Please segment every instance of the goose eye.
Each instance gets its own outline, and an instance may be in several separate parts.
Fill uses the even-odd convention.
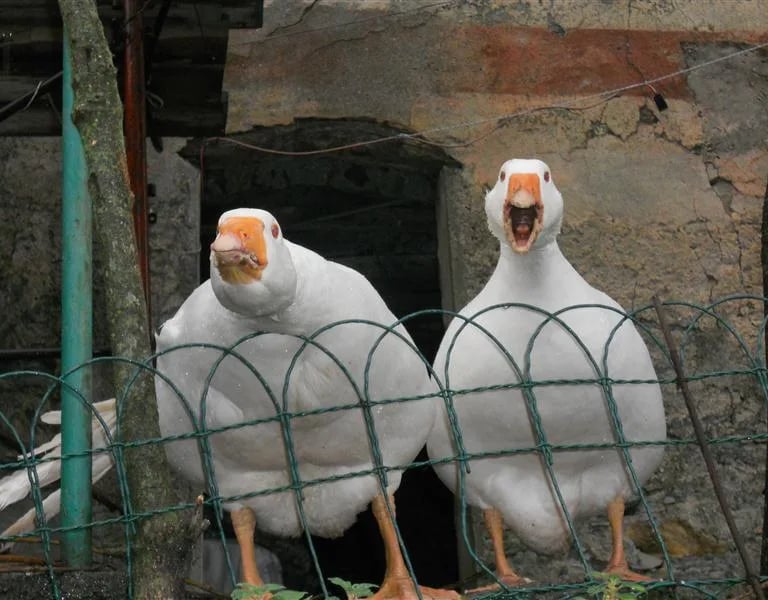
[[[549,171],[545,171],[544,176],[545,183],[550,181],[550,175]]]
[[[278,238],[280,231],[279,226],[275,223],[273,223],[271,227],[271,232],[274,239]]]
[[[500,173],[499,178],[499,180],[503,182],[505,179],[505,171],[502,170]]]

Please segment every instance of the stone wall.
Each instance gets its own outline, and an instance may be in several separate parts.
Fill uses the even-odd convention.
[[[565,253],[590,282],[612,294],[627,310],[648,306],[653,295],[702,305],[729,294],[761,294],[760,223],[768,169],[767,140],[768,54],[765,49],[723,59],[768,38],[767,2],[678,1],[549,3],[492,1],[431,4],[382,0],[350,2],[267,2],[263,30],[232,32],[224,83],[229,97],[228,132],[242,136],[256,128],[284,126],[305,119],[371,119],[410,133],[421,133],[461,166],[443,168],[438,213],[443,306],[458,309],[480,289],[495,263],[498,250],[485,225],[483,190],[494,182],[500,164],[508,158],[536,156],[548,162],[567,207],[560,241]],[[696,447],[670,447],[662,467],[647,486],[648,497],[670,544],[675,546],[675,576],[731,576],[743,573]],[[710,436],[765,432],[765,399],[751,378],[721,376],[692,386]],[[765,452],[761,445],[718,445],[717,454],[741,528],[753,556],[758,554]],[[686,335],[686,366],[693,374],[747,364],[724,327],[705,319]],[[577,577],[580,567],[573,554],[560,561],[546,561],[509,540],[513,563],[540,582]],[[718,310],[746,340],[755,356],[762,307],[758,301],[727,304]],[[681,397],[669,384],[665,387],[670,439],[688,439],[693,435]],[[608,557],[606,521],[595,520],[581,526],[588,555],[599,567]],[[641,510],[628,518],[630,537],[643,551],[631,559],[645,569],[653,566],[655,550],[643,531],[645,518]],[[667,361],[654,349],[660,375],[672,377]],[[691,312],[674,311],[675,325],[691,320]],[[661,112],[652,99],[661,92],[669,108]],[[644,312],[649,327],[656,318]]]

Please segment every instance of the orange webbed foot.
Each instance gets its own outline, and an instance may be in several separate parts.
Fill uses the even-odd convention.
[[[616,564],[608,564],[603,572],[609,575],[614,575],[625,581],[636,582],[647,582],[654,581],[653,577],[646,576],[632,571],[628,566],[626,562],[622,563]]]
[[[520,587],[532,583],[531,579],[517,575],[516,573],[509,573],[511,574],[497,575],[498,580],[505,586],[510,587]],[[467,590],[466,593],[472,595],[482,593],[498,591],[504,588],[499,583],[495,583]]]
[[[419,600],[419,595],[416,591],[413,581],[408,577],[394,577],[386,579],[382,586],[369,600]],[[453,590],[437,589],[424,586],[418,586],[421,596],[423,600],[459,600],[460,595]]]

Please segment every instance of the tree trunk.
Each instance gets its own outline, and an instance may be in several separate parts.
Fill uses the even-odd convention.
[[[768,186],[767,184],[764,200],[762,215],[761,240],[761,261],[763,280],[763,296],[768,298]],[[760,568],[759,575],[768,575],[768,469],[766,469],[765,476],[765,485],[763,489],[763,496],[764,508],[762,534]],[[768,365],[768,329],[765,330],[764,348],[766,363]],[[764,304],[764,315],[768,318],[768,304]],[[766,453],[766,465],[768,465],[768,447]]]
[[[71,46],[74,100],[73,118],[82,138],[88,172],[88,186],[94,209],[95,246],[103,255],[104,272],[100,274],[104,279],[111,349],[115,356],[142,361],[152,354],[146,304],[141,282],[131,212],[133,199],[130,191],[126,163],[121,105],[117,88],[115,70],[94,0],[58,0],[65,30],[65,42]],[[131,556],[133,597],[141,599],[181,598],[192,546],[201,529],[200,510],[163,513],[138,522]],[[132,513],[146,513],[176,504],[164,452],[160,445],[146,445],[124,450]],[[136,368],[125,363],[115,362],[115,387],[117,398],[130,386],[121,404],[122,413],[119,423],[119,439],[124,442],[160,437],[152,374],[146,373],[130,383]]]

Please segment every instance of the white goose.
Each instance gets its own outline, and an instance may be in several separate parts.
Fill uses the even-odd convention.
[[[361,396],[376,401],[428,394],[433,388],[424,364],[406,342],[390,332],[376,348],[377,339],[397,320],[364,276],[284,239],[279,224],[269,212],[255,209],[236,209],[220,216],[217,235],[211,246],[211,279],[197,288],[162,329],[156,341],[159,353],[185,343],[205,343],[230,347],[252,332],[270,332],[237,344],[234,349],[252,364],[273,394],[272,399],[252,371],[231,355],[216,366],[222,355],[220,350],[200,348],[174,349],[158,356],[157,370],[174,383],[191,405],[191,413],[204,419],[207,429],[227,427],[247,420],[269,419],[278,413],[275,403],[294,415],[289,425],[300,478],[304,481],[343,476],[373,468],[372,446],[363,413]],[[390,515],[402,470],[387,471],[388,487],[383,495],[376,475],[343,478],[302,488],[303,510],[309,532],[326,537],[340,536],[371,502],[385,544],[387,570],[377,598],[416,598],[417,594],[405,566]],[[213,434],[209,438],[219,495],[227,497],[291,485],[285,441],[278,420]],[[293,490],[233,500],[227,504],[241,549],[246,583],[262,583],[252,552],[254,527],[282,536],[297,536],[303,530]],[[435,417],[435,397],[411,402],[376,404],[370,409],[384,467],[404,466],[413,460],[424,444]],[[161,429],[164,436],[191,432],[190,416],[174,390],[159,377],[156,384]],[[185,478],[202,487],[205,480],[196,440],[184,440],[167,445],[168,460]],[[354,319],[374,322],[384,327],[359,322],[333,326],[313,338],[326,352],[293,336],[310,336],[331,323]],[[420,588],[426,598],[456,598],[456,592]],[[304,415],[310,412],[339,406],[352,408]],[[409,342],[410,338],[401,325],[394,330]],[[347,376],[334,358],[348,371]]]
[[[519,368],[520,376],[486,332],[456,317],[447,330],[435,360],[435,372],[453,391],[529,381],[589,380],[593,383],[535,385],[530,388],[548,444],[613,444],[617,439],[603,388],[595,381],[604,376],[614,380],[656,380],[648,350],[632,323],[622,319],[622,308],[610,297],[589,285],[564,257],[556,241],[562,221],[563,202],[546,164],[541,161],[515,159],[503,163],[495,185],[486,196],[485,207],[491,232],[500,241],[500,258],[485,288],[459,313],[497,338]],[[468,504],[481,508],[494,545],[497,577],[508,586],[524,581],[509,565],[501,542],[502,520],[527,545],[541,553],[561,551],[570,541],[569,529],[540,453],[520,453],[472,460],[464,483]],[[612,532],[613,551],[606,570],[626,578],[642,578],[628,569],[623,549],[622,530],[625,499],[636,493],[621,450],[616,448],[553,452],[553,471],[571,518],[607,510]],[[454,395],[452,399],[466,452],[479,453],[534,447],[543,440],[537,439],[521,387]],[[666,435],[664,410],[659,386],[655,383],[614,385],[610,386],[627,441],[663,440]],[[445,405],[427,442],[431,459],[456,456],[456,446]],[[648,479],[662,459],[662,446],[633,447],[630,459],[641,484]],[[458,475],[455,461],[434,467],[442,481],[457,494]],[[484,310],[501,303],[525,304],[535,308],[517,306]],[[548,320],[553,312],[561,322]],[[567,308],[595,304],[602,307]],[[607,349],[607,368],[602,362]]]

